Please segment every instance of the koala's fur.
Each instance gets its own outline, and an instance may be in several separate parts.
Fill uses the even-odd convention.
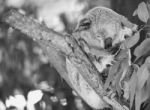
[[[96,59],[93,60],[93,62],[99,71],[100,72],[101,72],[105,69],[107,65],[111,65],[111,64],[113,61],[113,55],[108,52],[107,51],[106,49],[112,48],[119,45],[120,44],[124,41],[126,36],[132,36],[133,32],[134,31],[135,31],[137,26],[128,21],[124,16],[118,14],[112,10],[104,7],[96,7],[87,12],[83,18],[79,21],[75,31],[74,33],[76,37],[77,40],[87,54],[94,57],[96,56]],[[95,50],[96,52],[96,53],[100,52],[98,53],[100,54],[95,54]],[[98,59],[102,59],[100,60],[98,62]]]

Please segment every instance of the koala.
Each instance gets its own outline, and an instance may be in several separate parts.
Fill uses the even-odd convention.
[[[95,7],[89,11],[80,19],[74,32],[75,39],[77,40],[79,44],[82,48],[87,54],[90,58],[100,73],[110,65],[114,62],[114,55],[119,49],[120,44],[124,41],[126,37],[129,37],[133,35],[137,28],[137,26],[128,21],[128,19],[121,15],[120,15],[112,10],[104,7]]]

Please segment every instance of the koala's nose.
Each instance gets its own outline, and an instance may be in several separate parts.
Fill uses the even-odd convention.
[[[112,38],[106,38],[104,41],[105,49],[107,49],[111,47],[112,47]]]
[[[125,35],[124,38],[126,39],[130,37],[129,35]]]

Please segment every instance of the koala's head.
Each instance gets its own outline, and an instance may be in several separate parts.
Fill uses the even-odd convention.
[[[77,27],[76,28],[76,32],[78,32],[81,38],[82,37],[90,46],[94,46],[102,48],[108,48],[111,46],[113,46],[121,42],[125,39],[126,36],[131,36],[133,33],[135,27],[134,27],[135,25],[131,23],[124,17],[118,14],[112,10],[104,7],[97,7],[87,12],[87,13],[78,23]]]

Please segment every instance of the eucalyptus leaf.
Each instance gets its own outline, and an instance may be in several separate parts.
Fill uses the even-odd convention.
[[[150,72],[148,68],[150,63],[150,57],[148,57],[145,62],[139,69],[137,73],[137,80],[138,78],[137,83],[136,89],[135,102],[135,106],[136,110],[140,110],[140,108],[141,104],[149,98],[150,94],[149,95],[150,89],[149,91],[150,81],[149,83],[150,77]]]
[[[140,36],[140,33],[138,32],[133,35],[133,36],[126,39],[125,44],[126,47],[129,48],[133,47],[139,40]]]
[[[137,84],[137,74],[136,74],[139,68],[137,65],[134,65],[134,70],[130,80],[130,92],[129,90],[130,94],[129,92],[130,96],[130,109],[132,107],[135,95],[136,88]]]
[[[104,88],[107,89],[112,81],[115,79],[113,78],[117,76],[115,75],[117,74],[119,70],[118,70],[120,67],[120,62],[116,62],[115,64],[110,67],[108,77],[106,80],[105,85],[104,83]]]
[[[146,84],[146,88],[148,92],[149,93],[150,93],[150,77],[149,77]],[[150,94],[149,94],[149,95],[150,95]]]
[[[150,64],[150,56],[146,58],[145,62],[146,64]]]
[[[138,92],[135,97],[135,110],[140,110],[141,104],[142,103],[141,100],[141,96],[140,92]]]
[[[150,75],[150,56],[146,58],[145,63],[147,65],[147,69],[148,69]],[[150,86],[149,85],[149,87],[150,87]]]
[[[149,13],[146,5],[144,2],[141,2],[138,6],[137,13],[140,20],[146,23],[149,17]]]
[[[137,89],[139,89],[143,88],[144,85],[148,79],[150,74],[146,65],[147,64],[143,64],[139,69],[137,73],[138,80]]]
[[[134,55],[138,58],[146,54],[150,51],[150,47],[149,49],[150,45],[150,39],[148,38],[144,40],[140,45],[135,48]]]
[[[141,87],[141,89],[136,91],[135,102],[135,110],[140,110],[141,104],[145,101],[147,101],[145,100],[149,98],[149,93],[144,86],[142,89]]]
[[[137,13],[137,8],[133,13],[132,17],[133,16],[135,16],[139,13]]]

